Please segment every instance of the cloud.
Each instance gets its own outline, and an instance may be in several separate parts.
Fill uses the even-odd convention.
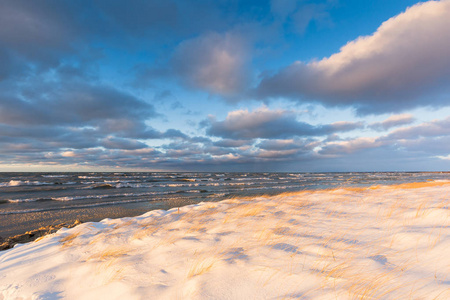
[[[119,138],[112,136],[108,136],[100,142],[101,146],[108,149],[123,149],[132,150],[145,148],[149,147],[147,145],[143,143],[136,140],[129,139],[123,138]]]
[[[359,137],[342,140],[324,140],[318,144],[319,149],[318,153],[324,157],[346,157],[350,161],[353,155],[361,155],[364,153],[377,153],[380,162],[386,161],[385,155],[391,159],[395,157],[402,161],[402,156],[411,160],[414,158],[422,160],[434,159],[438,156],[446,156],[450,150],[450,116],[444,119],[425,122],[417,125],[397,129],[387,134],[376,137]],[[370,159],[376,159],[375,155]],[[424,166],[422,162],[418,165]],[[437,164],[432,168],[437,168]],[[392,162],[396,164],[399,162]]]
[[[286,58],[281,56],[293,37],[314,26],[327,26],[332,21],[329,12],[334,5],[332,0],[308,1],[274,0],[270,2],[155,0],[124,4],[119,0],[79,1],[0,1],[0,162],[4,165],[13,164],[101,166],[130,168],[212,170],[302,170],[304,165],[328,167],[328,157],[337,157],[348,163],[347,170],[352,168],[353,157],[364,163],[366,153],[372,153],[372,166],[378,166],[378,159],[393,161],[393,157],[425,158],[431,155],[446,157],[448,150],[450,121],[438,120],[408,127],[414,120],[412,116],[398,115],[368,126],[377,130],[397,129],[387,134],[373,138],[361,137],[362,122],[340,122],[314,125],[303,122],[297,111],[260,109],[231,111],[225,119],[208,118],[200,129],[192,122],[187,131],[205,130],[206,136],[190,136],[181,128],[157,128],[161,111],[177,110],[176,117],[196,103],[191,94],[185,94],[186,87],[207,92],[229,100],[239,100],[247,97],[253,78],[252,68],[271,66]],[[319,61],[294,64],[272,76],[265,74],[257,91],[262,98],[284,96],[299,98],[303,101],[320,101],[327,105],[344,105],[357,106],[360,112],[380,112],[392,107],[397,110],[424,104],[443,105],[446,99],[438,97],[448,82],[448,22],[442,17],[448,15],[447,2],[429,1],[412,8],[382,25],[375,34],[349,43],[339,53]],[[138,90],[131,91],[132,77],[141,64],[146,70],[157,69],[157,79],[148,84],[148,77],[143,78]],[[339,134],[347,131],[356,136],[346,139]],[[430,97],[425,104],[422,96],[429,91]]]
[[[13,2],[5,1],[0,1],[0,45],[9,50],[14,50],[20,55],[33,59],[53,60],[52,57],[60,51],[68,50],[70,47],[70,38],[73,31],[67,25],[71,20],[69,12],[64,6],[57,2],[53,3],[47,2],[37,3],[18,0]]]
[[[410,114],[402,114],[398,115],[394,115],[381,122],[377,122],[369,124],[369,128],[379,131],[385,131],[391,128],[399,126],[406,125],[413,123],[416,119]]]
[[[204,0],[197,1],[169,0],[139,1],[125,4],[118,0],[100,0],[95,2],[84,0],[74,2],[49,0],[36,2],[31,2],[24,0],[0,1],[0,80],[48,70],[69,62],[83,69],[98,62],[101,57],[103,64],[110,63],[116,58],[107,50],[114,48],[116,53],[126,54],[144,52],[153,59],[157,56],[165,62],[172,51],[167,51],[167,45],[173,45],[185,39],[213,30],[222,31],[236,20],[238,13],[232,10],[222,14],[221,3]],[[92,55],[91,51],[103,51],[102,56]],[[132,60],[126,68],[132,68],[135,60]]]
[[[256,146],[260,149],[271,151],[279,151],[286,150],[301,149],[304,151],[312,151],[315,147],[319,145],[319,142],[311,139],[302,139],[296,138],[294,139],[288,139],[268,140],[264,140],[257,144]]]
[[[431,137],[418,137],[414,139],[401,140],[397,141],[397,145],[411,153],[423,155],[430,157],[439,156],[447,156],[450,152],[450,135],[445,136]]]
[[[446,118],[398,129],[390,133],[376,137],[357,137],[347,139],[314,137],[270,138],[254,140],[236,140],[226,139],[215,142],[203,137],[174,138],[169,142],[155,148],[150,147],[135,139],[111,135],[106,137],[94,129],[82,128],[73,129],[72,134],[68,134],[67,128],[55,128],[48,133],[35,129],[23,133],[15,126],[9,132],[6,125],[0,125],[0,130],[9,134],[0,137],[0,146],[2,150],[0,161],[4,163],[23,163],[89,166],[101,167],[106,166],[115,166],[126,168],[173,170],[224,170],[237,171],[242,169],[256,171],[289,171],[300,170],[304,171],[381,170],[438,170],[443,168],[442,160],[447,158],[450,148],[450,119]],[[32,141],[29,136],[38,133]],[[421,160],[416,164],[412,164],[416,160]],[[160,136],[166,135],[160,132]]]
[[[248,51],[247,46],[242,37],[231,33],[220,34],[216,33],[210,33],[182,42],[177,48],[171,60],[171,64],[175,74],[183,82],[189,86],[194,88],[203,89],[211,93],[227,96],[232,96],[247,88],[249,81],[249,74],[247,68],[247,59]]]
[[[144,141],[150,139],[186,139],[190,138],[180,131],[175,129],[169,129],[165,131],[156,130],[149,125],[152,119],[160,116],[155,110],[153,105],[131,94],[107,85],[95,81],[89,83],[79,79],[66,82],[56,77],[58,84],[50,83],[37,79],[23,80],[17,91],[15,86],[0,91],[0,148],[3,154],[0,160],[7,163],[20,162],[40,162],[44,157],[46,162],[63,163],[62,158],[71,158],[64,163],[87,162],[95,165],[94,158],[91,154],[87,156],[68,156],[67,153],[88,153],[80,150],[97,149],[103,149],[103,154],[111,155],[116,150],[131,150],[148,148]],[[57,153],[52,156],[46,156],[46,153]],[[67,152],[66,155],[57,155],[61,152]]]
[[[450,117],[440,120],[434,120],[430,122],[426,122],[418,125],[398,129],[386,136],[386,139],[393,139],[397,140],[410,139],[416,139],[420,137],[435,137],[446,136],[450,135]]]
[[[229,148],[239,147],[251,145],[253,142],[253,140],[249,141],[250,140],[245,140],[227,139],[223,139],[213,143],[215,146]]]
[[[398,111],[419,106],[441,106],[448,105],[448,99],[442,92],[447,91],[450,83],[450,32],[450,17],[450,0],[422,2],[409,8],[404,12],[386,21],[371,36],[363,36],[346,44],[339,52],[321,60],[307,63],[298,61],[272,75],[265,75],[256,90],[260,97],[288,97],[308,102],[317,101],[329,106],[354,106],[362,114]]]
[[[386,144],[379,139],[380,138],[364,137],[357,138],[343,141],[333,141],[325,144],[319,152],[319,154],[324,155],[336,155],[351,154],[362,150],[367,149],[377,148]]]
[[[350,131],[362,127],[364,124],[357,122],[339,122],[331,124],[314,126],[307,123],[298,121],[296,112],[281,110],[270,110],[266,107],[262,107],[252,112],[245,110],[239,110],[230,112],[224,121],[217,121],[214,117],[203,123],[207,126],[206,131],[208,135],[231,139],[237,139],[274,138],[280,139],[298,136],[320,136],[339,132]]]
[[[86,40],[90,40],[97,31],[97,26],[91,26],[91,19],[87,18],[86,9],[90,10],[79,0],[79,6],[69,2],[59,1],[48,1],[32,2],[21,0],[15,1],[0,1],[0,50],[0,81],[10,78],[18,78],[30,76],[34,76],[51,68],[57,68],[69,56],[78,55],[77,62],[90,57],[89,53],[93,47],[86,48]],[[80,18],[81,14],[85,16]]]
[[[114,126],[122,128],[133,125],[136,120],[144,120],[151,117],[155,117],[156,113],[153,106],[131,95],[110,87],[102,85],[93,85],[85,83],[71,84],[61,83],[61,86],[46,86],[50,90],[43,91],[41,86],[35,89],[35,85],[22,89],[22,96],[14,96],[6,94],[0,94],[0,122],[4,124],[13,125],[53,125],[57,124],[61,126],[78,125],[83,126],[105,124],[114,120]]]

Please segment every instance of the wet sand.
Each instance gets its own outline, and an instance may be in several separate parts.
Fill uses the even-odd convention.
[[[193,203],[189,203],[174,201],[165,201],[163,202],[154,202],[149,205],[133,204],[118,206],[104,206],[76,209],[47,211],[19,214],[2,215],[0,225],[0,238],[6,240],[7,238],[45,227],[58,225],[64,223],[71,224],[78,220],[83,223],[86,222],[94,222],[109,218],[113,219],[118,218],[138,216],[151,210],[160,209],[168,209]]]

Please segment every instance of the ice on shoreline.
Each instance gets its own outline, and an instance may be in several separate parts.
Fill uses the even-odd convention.
[[[203,203],[165,211],[152,211],[135,218],[109,219],[94,223],[85,223],[71,229],[63,229],[32,243],[21,245],[0,253],[0,299],[28,298],[33,299],[210,299],[280,299],[292,298],[315,299],[403,298],[450,299],[450,217],[449,202],[450,182],[441,181],[390,186],[311,191],[267,197],[245,198]]]

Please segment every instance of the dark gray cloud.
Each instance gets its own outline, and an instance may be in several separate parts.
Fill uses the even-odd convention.
[[[146,51],[152,59],[156,57],[163,61],[168,59],[173,51],[166,51],[169,45],[171,49],[182,40],[191,38],[196,35],[212,31],[222,32],[241,17],[241,12],[234,10],[223,10],[223,6],[233,6],[232,3],[202,0],[193,2],[177,0],[135,1],[125,4],[121,1],[115,0],[86,1],[82,0],[76,2],[48,0],[38,2],[21,0],[14,1],[0,0],[0,80],[13,76],[22,76],[56,67],[66,62],[78,63],[83,60],[87,65],[95,63],[101,57],[92,55],[92,51],[115,48],[115,50],[130,54],[136,51]],[[249,10],[253,7],[248,3]],[[131,69],[133,64],[126,67]]]
[[[272,75],[264,75],[256,91],[260,97],[287,97],[306,102],[318,101],[326,105],[337,106],[353,106],[362,114],[399,111],[419,106],[446,106],[450,104],[447,94],[450,81],[450,33],[447,29],[450,25],[450,1],[429,1],[424,3],[420,3],[408,9],[403,13],[384,22],[373,35],[362,37],[348,43],[340,49],[340,52],[321,60],[308,63],[296,62]]]
[[[54,126],[46,125],[34,126],[30,128],[5,125],[0,125],[0,129],[2,134],[0,137],[0,142],[6,144],[15,144],[22,145],[26,148],[36,147],[36,151],[52,151],[55,149],[64,149],[68,148],[77,149],[94,147],[99,146],[98,141],[104,136],[95,129],[91,128],[74,127]]]
[[[246,146],[253,144],[253,140],[249,140],[251,141],[244,139],[245,140],[231,139],[223,139],[216,142],[214,142],[214,145],[219,147],[232,148]]]
[[[101,146],[108,149],[123,149],[132,150],[145,148],[149,147],[147,145],[141,142],[134,140],[130,139],[120,138],[110,136],[100,141]]]
[[[1,159],[13,163],[58,164],[72,164],[96,166],[117,166],[125,168],[146,168],[172,170],[243,170],[261,171],[265,170],[306,171],[342,170],[349,166],[354,170],[364,171],[373,170],[397,170],[438,169],[444,165],[448,153],[450,132],[446,129],[449,121],[444,119],[399,129],[385,136],[342,139],[338,137],[331,139],[321,139],[316,137],[281,139],[261,139],[256,143],[252,140],[233,144],[230,139],[215,142],[203,137],[177,138],[159,147],[150,147],[131,139],[112,137],[101,138],[103,135],[93,135],[91,148],[72,148],[62,134],[53,140],[46,135],[37,136],[31,144],[27,136],[22,135],[20,141],[13,142],[7,137],[0,138],[0,146],[3,150]],[[412,164],[417,157],[422,161],[417,164]],[[411,164],[412,168],[404,168],[405,164]],[[59,134],[56,129],[51,134]],[[85,137],[89,136],[87,131]]]
[[[11,74],[14,74],[19,63],[15,57],[12,57],[4,47],[0,47],[0,66],[1,64],[0,71],[0,82],[11,76]]]
[[[171,60],[171,64],[174,72],[183,82],[192,87],[202,89],[212,93],[227,96],[232,96],[248,88],[250,81],[250,76],[248,66],[248,46],[243,38],[233,33],[220,34],[214,33],[208,33],[206,35],[182,42],[177,48]]]
[[[211,119],[204,123],[207,134],[224,138],[231,139],[279,138],[278,139],[288,138],[296,136],[319,136],[331,134],[337,132],[351,131],[358,128],[362,128],[363,124],[359,122],[340,122],[332,124],[322,125],[315,126],[307,123],[298,121],[296,113],[289,111],[272,111],[265,108],[261,108],[252,112],[244,110],[230,112],[224,121],[219,121]]]
[[[69,21],[65,24],[70,24],[71,20],[71,13],[68,6],[60,1],[43,1],[39,3],[19,0],[15,1],[5,1],[1,0],[0,21],[0,36],[1,40],[22,48],[23,51],[33,52],[29,48],[30,43],[35,43],[36,46],[45,45],[49,48],[57,47],[62,39],[71,39],[67,34],[72,31],[66,26],[64,26],[64,21]]]
[[[32,89],[22,91],[22,94],[28,94],[28,96],[14,96],[0,94],[0,122],[4,124],[15,125],[81,125],[83,126],[94,125],[104,122],[107,126],[109,121],[113,120],[116,121],[115,125],[119,127],[128,126],[137,120],[144,120],[151,117],[155,117],[156,113],[153,106],[128,94],[122,92],[110,87],[98,85],[82,84],[66,84],[62,86],[53,87],[45,92],[40,89],[36,91]],[[126,124],[120,121],[123,120]]]
[[[160,116],[155,110],[153,105],[128,93],[95,81],[88,83],[79,78],[68,82],[60,81],[56,84],[34,79],[24,80],[16,92],[12,90],[1,90],[0,95],[0,147],[3,151],[0,160],[4,163],[33,163],[80,163],[84,162],[97,164],[96,159],[105,162],[102,155],[116,155],[118,150],[136,150],[150,148],[144,141],[151,139],[189,139],[181,131],[174,129],[163,131],[157,130],[146,124],[151,120]],[[127,165],[123,161],[115,163],[109,158],[110,162],[114,165]],[[126,160],[130,162],[132,158],[127,156]],[[92,152],[92,149],[100,150]],[[98,154],[100,158],[94,155]]]
[[[356,157],[362,162],[364,154],[383,155],[391,151],[395,157],[411,158],[410,153],[419,153],[418,157],[447,156],[449,120],[440,120],[398,129],[386,135],[374,138],[343,138],[338,134],[365,127],[361,122],[339,122],[331,124],[312,125],[302,121],[294,111],[261,109],[254,111],[233,111],[223,120],[209,119],[202,122],[206,136],[191,136],[176,128],[162,130],[157,128],[157,118],[165,118],[159,112],[171,110],[193,115],[198,113],[190,111],[196,100],[183,98],[186,87],[209,93],[213,102],[216,94],[228,100],[243,100],[256,79],[255,72],[262,72],[262,80],[257,90],[261,98],[285,96],[307,101],[319,101],[327,105],[348,105],[357,107],[360,112],[380,112],[427,104],[445,106],[449,99],[435,96],[449,83],[448,34],[448,20],[444,17],[448,11],[448,2],[427,2],[385,23],[373,36],[361,38],[343,47],[341,52],[318,62],[294,64],[271,75],[255,67],[273,65],[271,61],[261,64],[266,55],[285,47],[283,33],[297,37],[309,26],[328,26],[331,21],[329,13],[334,1],[208,1],[165,0],[124,2],[119,0],[79,1],[12,1],[0,0],[0,162],[4,164],[66,165],[164,169],[223,170],[279,170],[297,168],[333,157],[352,162],[346,157]],[[413,118],[403,117],[369,125],[373,129],[388,129],[412,124]],[[138,90],[129,91],[136,74],[143,75]],[[434,13],[433,21],[423,15],[422,10]],[[411,23],[411,11],[417,13],[419,21]],[[193,116],[190,131],[199,123]],[[421,97],[427,92],[431,96],[425,103]]]
[[[81,1],[77,2],[79,6],[74,2],[49,0],[34,2],[20,0],[12,1],[1,0],[0,5],[0,50],[0,81],[10,78],[19,79],[23,77],[38,76],[52,68],[56,68],[68,60],[81,63],[93,60],[92,47],[87,46],[94,36],[98,33],[97,26],[93,26],[95,18],[89,19],[88,11],[92,7]]]
[[[190,137],[178,129],[158,130],[149,125],[153,119],[161,116],[149,101],[165,100],[173,95],[171,90],[156,88],[156,99],[144,99],[125,91],[126,84],[113,74],[114,80],[105,85],[110,78],[101,78],[105,74],[109,75],[110,69],[104,72],[102,68],[124,63],[123,69],[132,69],[134,62],[127,63],[116,56],[146,52],[147,59],[161,61],[163,66],[173,68],[171,74],[187,85],[214,93],[228,94],[243,87],[246,46],[244,39],[235,33],[225,33],[244,13],[240,3],[201,0],[196,3],[172,0],[125,3],[118,1],[59,1],[49,0],[38,2],[0,0],[0,145],[2,152],[0,159],[4,163],[20,162],[25,163],[81,163],[85,161],[92,164],[130,166],[134,160],[153,161],[157,158],[162,162],[178,157],[182,160],[182,149],[165,149],[163,155],[154,149],[152,160],[147,157],[149,147],[145,142],[150,139],[175,140],[184,148],[187,159],[205,158],[203,153],[229,153],[220,147],[213,146],[207,137]],[[249,10],[261,5],[256,1],[245,5]],[[186,109],[179,101],[173,109]],[[223,6],[237,8],[226,11]],[[257,17],[248,15],[252,19]]]
[[[311,151],[316,147],[320,145],[320,142],[312,139],[306,139],[294,138],[296,139],[278,140],[264,140],[257,144],[256,146],[260,149],[271,151],[283,151],[296,149],[300,149],[305,152]]]

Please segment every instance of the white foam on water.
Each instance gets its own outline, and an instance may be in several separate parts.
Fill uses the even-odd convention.
[[[10,182],[6,182],[0,183],[0,187],[4,187],[21,186],[27,186],[34,185],[32,186],[43,185],[49,185],[54,184],[53,182],[49,182],[31,181],[13,180],[8,181]]]

